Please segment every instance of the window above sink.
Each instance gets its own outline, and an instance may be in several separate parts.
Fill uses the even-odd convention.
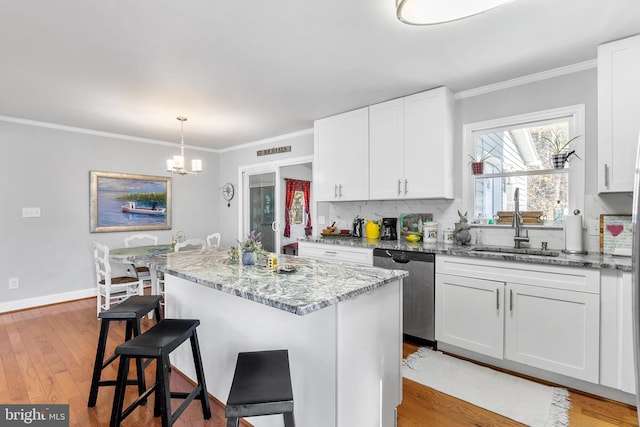
[[[559,208],[565,216],[575,209],[584,210],[584,180],[585,142],[583,135],[570,144],[580,158],[572,156],[569,164],[564,168],[554,169],[551,159],[552,150],[544,138],[559,137],[562,142],[584,133],[584,104],[555,109],[463,125],[464,138],[463,199],[470,220],[491,219],[500,211],[514,211],[513,195],[515,187],[520,188],[520,210],[542,211],[545,219],[544,226],[554,226],[554,213]],[[476,158],[485,157],[483,174],[473,175],[468,156]]]

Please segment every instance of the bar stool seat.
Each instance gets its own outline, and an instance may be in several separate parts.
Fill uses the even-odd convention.
[[[288,354],[288,350],[272,350],[270,351],[244,352],[238,354],[235,372],[225,410],[225,415],[227,419],[227,427],[237,427],[240,418],[254,416],[270,415],[282,413],[284,418],[285,427],[295,427],[293,412],[294,407]]]
[[[160,310],[162,297],[153,295],[138,296],[134,295],[104,311],[99,312],[98,316],[101,320],[101,324],[88,403],[88,407],[95,406],[97,399],[99,386],[112,386],[116,385],[116,380],[101,380],[102,371],[117,358],[116,354],[111,355],[108,359],[104,361],[109,328],[111,321],[126,321],[125,341],[140,335],[140,319],[152,311],[155,311],[157,322],[163,318]],[[128,380],[126,385],[137,385],[140,392],[146,389],[144,373],[144,368],[147,364],[139,360],[136,365],[138,378],[134,380]]]
[[[204,419],[211,419],[211,414],[196,330],[200,320],[176,319],[164,319],[144,333],[116,347],[115,354],[120,356],[118,375],[112,410],[110,426],[115,427],[119,426],[121,421],[125,418],[155,390],[154,416],[162,416],[162,427],[171,427],[193,399],[197,399],[201,401]],[[169,385],[169,354],[188,339],[190,340],[198,384],[190,393],[178,392],[171,392]],[[142,358],[156,359],[156,382],[146,390],[139,393],[138,397],[130,406],[123,410],[123,406],[130,358],[138,360]],[[184,400],[174,413],[171,412],[171,398],[176,398]]]

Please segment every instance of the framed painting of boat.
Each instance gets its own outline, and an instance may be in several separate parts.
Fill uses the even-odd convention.
[[[90,199],[91,232],[112,232],[171,229],[171,205],[171,177],[166,177],[95,171],[90,171]]]

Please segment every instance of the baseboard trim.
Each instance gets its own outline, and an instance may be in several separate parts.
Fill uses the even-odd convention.
[[[96,296],[96,288],[90,288],[77,291],[62,293],[46,295],[38,297],[23,299],[0,303],[0,313],[4,313],[12,311],[22,310],[47,305],[87,298],[94,296]]]

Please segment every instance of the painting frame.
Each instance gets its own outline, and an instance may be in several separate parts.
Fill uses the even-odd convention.
[[[138,231],[161,230],[168,230],[172,228],[172,182],[171,177],[100,171],[90,171],[90,233]],[[129,201],[135,197],[140,197],[148,195],[149,199],[142,202],[145,206],[130,205]],[[165,195],[163,204],[162,195],[163,191]]]

